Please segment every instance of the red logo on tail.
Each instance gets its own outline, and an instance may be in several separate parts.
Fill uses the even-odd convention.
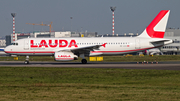
[[[155,18],[146,29],[147,32],[150,37],[155,38],[163,38],[164,37],[164,33],[166,32],[158,31],[154,31],[154,29],[153,29],[159,22],[169,11],[170,10],[162,10]]]

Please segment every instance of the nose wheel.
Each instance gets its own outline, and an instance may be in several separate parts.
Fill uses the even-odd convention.
[[[26,60],[25,62],[24,60],[24,64],[29,64],[29,61]]]
[[[83,59],[81,60],[82,64],[86,64],[87,62],[87,60],[85,59]]]
[[[26,56],[26,61],[25,59],[24,64],[29,64],[29,56]]]

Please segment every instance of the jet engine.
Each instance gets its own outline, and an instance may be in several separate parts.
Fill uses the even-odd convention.
[[[54,57],[56,61],[66,61],[77,60],[78,58],[79,57],[75,55],[71,52],[55,52]]]

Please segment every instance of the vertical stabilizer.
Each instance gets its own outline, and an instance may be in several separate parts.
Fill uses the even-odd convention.
[[[164,36],[164,35],[166,28],[167,23],[170,11],[171,10],[163,10],[159,12],[159,13],[154,19],[143,32],[143,33],[138,36],[138,37],[142,37],[157,38],[163,38]]]

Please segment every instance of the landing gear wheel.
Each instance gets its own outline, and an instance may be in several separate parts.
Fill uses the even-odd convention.
[[[25,61],[24,64],[29,64],[29,61]]]
[[[27,55],[25,60],[24,63],[25,64],[29,64],[29,56]]]
[[[81,60],[82,64],[86,64],[87,62],[87,60],[85,59],[83,59]]]

